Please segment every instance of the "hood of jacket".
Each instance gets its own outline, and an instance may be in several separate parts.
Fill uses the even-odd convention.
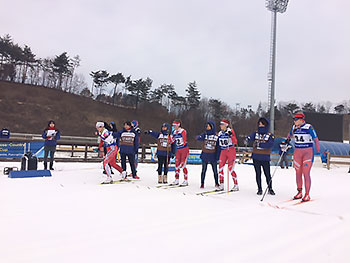
[[[171,130],[170,124],[168,123],[163,123],[161,127],[161,133],[164,135],[169,135]],[[167,130],[164,131],[162,128],[164,127],[167,127]]]
[[[259,117],[258,123],[259,125],[259,122],[261,122],[265,124],[265,126],[264,127],[260,127],[258,126],[258,133],[261,134],[265,134],[269,132],[269,128],[270,124],[269,120],[263,117],[261,117],[260,119]]]
[[[208,135],[212,135],[216,134],[216,125],[214,121],[209,121],[205,124],[209,125],[208,124],[211,126],[211,130],[206,130],[206,134]]]

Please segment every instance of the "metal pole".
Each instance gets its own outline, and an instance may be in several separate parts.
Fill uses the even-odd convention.
[[[270,91],[269,89],[270,95],[270,102],[269,100],[270,108],[270,133],[274,133],[275,110],[275,73],[276,53],[276,38],[277,18],[277,11],[275,10],[271,12],[272,14],[272,18],[271,39],[270,60],[270,68],[269,77]]]

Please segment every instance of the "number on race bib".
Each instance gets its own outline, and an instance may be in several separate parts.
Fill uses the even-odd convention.
[[[298,142],[304,142],[304,139],[302,135],[298,136],[295,135],[295,140]]]
[[[220,139],[220,145],[225,146],[227,146],[229,144],[228,139]]]

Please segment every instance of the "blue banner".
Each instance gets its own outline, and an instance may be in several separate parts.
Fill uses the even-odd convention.
[[[44,155],[43,149],[44,145],[44,142],[33,142],[29,143],[17,142],[9,142],[11,143],[5,142],[0,142],[0,158],[21,158],[24,154],[25,153],[30,151],[35,154],[37,155],[35,156],[42,158]]]
[[[200,164],[202,162],[200,158],[201,150],[190,150],[189,156],[188,159],[188,164]],[[157,155],[156,157],[157,148],[155,147],[151,147],[151,160],[157,162]],[[170,161],[170,163],[175,163],[175,157],[173,157]]]

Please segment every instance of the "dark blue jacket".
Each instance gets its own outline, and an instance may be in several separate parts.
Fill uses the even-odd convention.
[[[212,121],[209,121],[205,124],[209,125],[208,124],[213,128],[211,130],[207,130],[203,133],[197,136],[195,140],[202,141],[203,143],[202,152],[200,158],[201,158],[203,162],[211,163],[212,162],[217,162],[217,159],[218,161],[220,155],[220,151],[217,146],[216,123]],[[207,149],[210,148],[212,149]]]
[[[157,155],[160,156],[166,156],[171,157],[175,156],[176,146],[174,142],[171,143],[171,142],[169,141],[171,144],[171,148],[170,152],[167,152],[166,148],[163,150],[161,150],[161,148],[165,148],[160,146],[160,137],[163,137],[159,135],[162,135],[166,137],[169,135],[169,131],[160,131],[162,132],[149,131],[149,135],[157,139],[157,145],[158,143],[157,151]]]
[[[139,144],[139,136],[137,132],[133,129],[128,130],[124,129],[117,133],[117,144],[120,150],[121,155],[122,154],[135,154],[138,152]]]
[[[267,125],[264,127],[258,127],[258,131],[256,131],[250,134],[247,138],[249,142],[253,141],[253,148],[252,159],[263,161],[270,161],[270,157],[272,146],[273,148],[274,140],[274,135],[269,132],[269,121],[266,118]]]
[[[56,129],[55,130],[56,134],[53,136],[47,136],[47,134],[49,130],[50,129],[45,129],[42,134],[42,138],[46,139],[45,140],[45,146],[56,146],[57,144],[57,140],[61,139],[60,138],[60,131]]]

